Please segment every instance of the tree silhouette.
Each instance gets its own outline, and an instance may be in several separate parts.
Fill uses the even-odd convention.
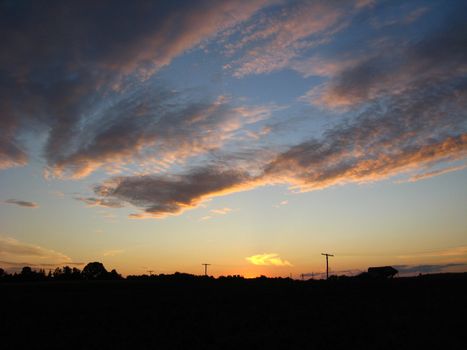
[[[109,278],[112,279],[122,279],[122,276],[114,269],[113,268],[109,274]]]
[[[78,268],[74,267],[72,269],[71,275],[71,279],[76,280],[82,279],[81,278],[81,272]]]
[[[86,279],[106,279],[108,274],[108,273],[103,264],[99,262],[92,262],[87,264],[84,268],[82,272],[82,276]]]
[[[27,266],[25,266],[22,268],[21,275],[24,277],[30,277],[32,275],[32,271],[31,267]]]

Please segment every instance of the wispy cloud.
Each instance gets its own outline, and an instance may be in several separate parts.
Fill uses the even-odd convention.
[[[278,204],[274,205],[275,208],[280,208],[278,207],[284,206],[288,204],[288,200],[284,200],[282,201]]]
[[[64,254],[59,252],[36,245],[25,243],[11,237],[0,236],[0,259],[6,267],[15,267],[29,265],[27,266],[42,267],[49,267],[66,265],[70,265],[74,264],[71,258]],[[79,265],[82,263],[75,263]]]
[[[402,259],[413,258],[454,258],[463,257],[467,259],[467,246],[459,246],[457,247],[448,248],[448,249],[428,251],[424,252],[414,253],[406,255],[401,255],[397,257]]]
[[[111,208],[120,208],[124,206],[120,201],[113,199],[106,199],[90,197],[85,198],[83,197],[76,197],[75,199],[82,202],[86,203],[87,205],[92,207],[97,206]]]
[[[428,6],[421,6],[423,7],[418,7],[402,15],[400,13],[399,15],[385,18],[373,18],[370,23],[374,28],[379,29],[389,26],[401,25],[405,25],[410,24],[414,22],[421,17],[430,10]]]
[[[5,200],[4,203],[9,204],[13,204],[21,207],[28,208],[37,208],[39,207],[37,203],[29,201],[20,200],[16,199],[7,199],[9,200]]]
[[[225,215],[232,211],[232,209],[227,207],[223,208],[215,209],[212,209],[209,211],[210,215],[206,215],[201,217],[199,220],[200,221],[206,221],[211,219],[215,216],[221,215]]]
[[[408,276],[420,274],[435,273],[441,273],[445,272],[458,271],[467,267],[467,260],[466,262],[460,263],[433,264],[411,265],[393,265],[398,270],[400,275],[404,276]]]
[[[227,52],[230,56],[239,50],[246,48],[246,53],[241,57],[226,67],[233,68],[233,75],[240,78],[247,75],[267,73],[289,67],[294,60],[303,52],[328,41],[333,34],[345,26],[343,19],[344,14],[352,12],[352,4],[336,6],[332,1],[314,1],[312,2],[299,2],[292,4],[288,3],[275,9],[272,14],[261,18],[248,26],[246,31],[240,32],[241,39],[235,43],[226,45]]]
[[[227,207],[219,209],[211,209],[210,212],[214,214],[223,215],[224,215],[232,211],[232,209]]]
[[[276,253],[262,253],[264,254],[259,254],[244,258],[248,261],[254,265],[265,266],[290,266],[288,267],[294,266],[288,261],[283,259]]]
[[[124,253],[124,250],[122,249],[112,249],[114,250],[110,250],[104,251],[102,255],[105,257],[112,257]]]
[[[398,180],[397,183],[414,182],[438,176],[452,172],[459,171],[465,169],[467,165],[463,165],[459,166],[455,166],[447,167],[440,169],[428,172],[426,172],[414,175],[407,179]]]

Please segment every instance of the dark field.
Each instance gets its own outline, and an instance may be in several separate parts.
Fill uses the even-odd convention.
[[[302,282],[285,279],[259,279],[253,280],[231,279],[217,280],[206,278],[190,279],[98,281],[7,283],[0,284],[1,305],[0,320],[0,349],[194,349],[267,348],[290,349],[364,348],[381,349],[467,349],[467,274],[449,274],[377,281],[369,281],[353,279]]]

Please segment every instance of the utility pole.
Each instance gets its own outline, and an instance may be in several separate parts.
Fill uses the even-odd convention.
[[[330,278],[329,277],[328,259],[328,257],[334,257],[334,255],[326,253],[324,253],[320,254],[326,257],[326,279]]]
[[[204,266],[205,274],[206,277],[207,275],[207,267],[212,264],[204,263],[202,264],[200,264]]]
[[[155,271],[151,270],[146,271],[149,272],[149,276],[152,276],[152,273]]]

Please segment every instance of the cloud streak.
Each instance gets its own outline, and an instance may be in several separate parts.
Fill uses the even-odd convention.
[[[9,199],[5,201],[4,202],[4,203],[9,204],[11,204],[26,208],[37,208],[39,207],[37,203],[33,202],[15,199]]]
[[[453,166],[440,169],[428,172],[426,172],[414,175],[407,179],[403,180],[397,181],[397,183],[414,182],[431,178],[445,174],[466,169],[467,165],[462,165],[460,166]]]
[[[409,265],[395,265],[394,267],[398,270],[400,275],[405,275],[407,276],[420,274],[441,273],[448,272],[467,266],[467,262],[462,263],[457,263],[435,264]]]
[[[414,254],[398,256],[398,258],[404,259],[411,258],[456,258],[463,257],[467,259],[467,246],[459,246],[457,247],[453,247],[448,249],[431,251],[427,252],[423,252]]]
[[[50,267],[76,264],[80,265],[80,263],[73,263],[72,259],[66,255],[62,253],[39,246],[22,242],[10,237],[0,236],[0,260],[2,264],[7,267],[31,266],[38,267]]]

